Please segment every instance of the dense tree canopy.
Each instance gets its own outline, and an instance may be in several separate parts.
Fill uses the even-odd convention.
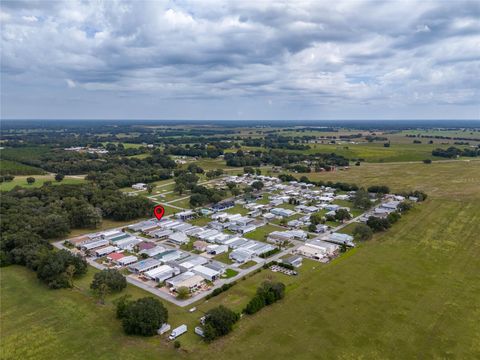
[[[102,284],[105,284],[108,288],[110,292],[117,292],[123,290],[127,285],[126,279],[118,270],[114,269],[105,269],[101,271],[96,273],[95,274],[93,280],[90,286],[91,290],[95,290],[100,288]]]
[[[205,315],[205,321],[204,330],[205,340],[208,342],[212,341],[217,338],[225,335],[232,331],[233,325],[240,319],[240,315],[222,305],[219,306],[208,311]]]
[[[152,336],[156,334],[161,325],[167,322],[168,318],[168,311],[162,303],[158,299],[151,297],[146,297],[133,301],[129,301],[125,300],[120,302],[116,305],[121,307],[121,310],[117,309],[117,314],[122,320],[123,327],[126,334],[133,335]]]

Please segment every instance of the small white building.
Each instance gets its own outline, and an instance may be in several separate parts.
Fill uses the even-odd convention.
[[[146,190],[147,186],[147,184],[143,183],[137,183],[132,185],[132,189],[137,190]]]

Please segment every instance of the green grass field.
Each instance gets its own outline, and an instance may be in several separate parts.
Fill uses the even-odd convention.
[[[51,181],[52,185],[67,184],[79,184],[87,182],[84,179],[75,177],[67,176],[60,182],[56,182],[53,175],[32,175],[36,180],[32,185],[28,184],[26,179],[31,176],[15,176],[14,180],[9,182],[0,183],[0,191],[8,191],[12,189],[16,186],[20,186],[25,188],[38,187],[42,186],[46,181]]]
[[[168,343],[158,337],[148,338],[123,336],[119,322],[114,318],[111,302],[114,296],[110,296],[105,307],[95,304],[86,288],[94,270],[78,283],[80,290],[49,291],[38,282],[30,271],[19,267],[1,268],[2,305],[1,309],[2,359],[119,359],[167,359],[176,358],[197,359],[214,358],[220,360],[279,358],[308,359],[324,358],[343,359],[472,359],[480,358],[480,280],[480,185],[480,161],[425,164],[366,164],[348,171],[314,175],[329,180],[354,181],[360,185],[385,184],[396,190],[421,189],[429,193],[429,199],[412,210],[390,229],[328,264],[305,261],[297,278],[264,271],[239,283],[221,295],[196,305],[198,310],[194,313],[167,304],[172,325],[188,324],[190,333],[180,338],[183,350],[177,351]],[[287,285],[287,297],[279,303],[263,309],[253,316],[245,316],[230,335],[206,346],[192,331],[203,311],[222,303],[239,312],[254,294],[257,285],[265,278],[281,278]],[[129,286],[129,292],[137,296],[144,294],[141,290]]]

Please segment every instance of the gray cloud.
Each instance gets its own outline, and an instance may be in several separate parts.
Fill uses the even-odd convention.
[[[363,1],[247,1],[195,1],[147,2],[109,1],[101,2],[1,1],[2,117],[71,117],[206,118],[297,118],[356,117],[360,118],[419,117],[461,117],[478,118],[480,54],[480,7],[477,1],[407,1],[397,2]]]

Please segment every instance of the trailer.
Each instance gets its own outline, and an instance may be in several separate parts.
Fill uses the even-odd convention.
[[[203,337],[205,336],[204,331],[202,327],[197,326],[194,330],[195,334],[199,335],[199,336]]]
[[[174,340],[180,336],[187,332],[187,325],[183,324],[176,328],[172,331],[169,337],[170,340]]]

